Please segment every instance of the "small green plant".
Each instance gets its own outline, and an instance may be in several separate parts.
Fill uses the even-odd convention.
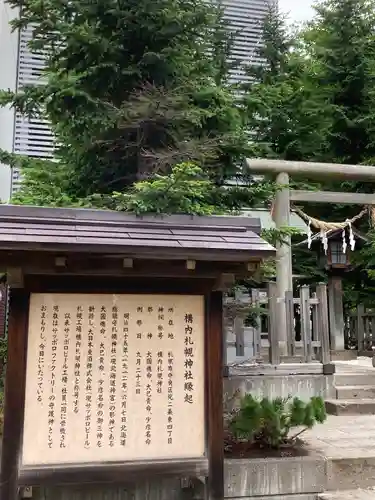
[[[234,412],[229,419],[228,426],[234,440],[239,441],[263,448],[279,448],[285,445],[291,445],[296,444],[297,437],[317,423],[323,423],[326,419],[326,414],[324,402],[321,397],[312,397],[309,402],[304,402],[298,398],[276,398],[271,400],[267,398],[257,399],[247,393],[241,400],[239,409]],[[291,428],[301,428],[294,435],[290,435]]]

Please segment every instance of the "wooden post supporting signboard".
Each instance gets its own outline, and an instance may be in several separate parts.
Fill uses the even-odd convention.
[[[27,293],[23,289],[13,288],[10,298],[10,311],[8,323],[8,349],[5,392],[5,405],[3,438],[2,445],[0,499],[8,499],[12,500],[17,498],[18,484],[18,463],[22,432],[23,420],[26,362],[27,329],[28,321],[28,306],[29,298]]]
[[[209,347],[206,351],[208,357],[206,362],[208,379],[207,405],[210,410],[208,417],[208,451],[209,455],[208,496],[209,500],[220,500],[224,498],[224,484],[223,469],[224,451],[220,436],[223,436],[224,431],[223,426],[223,397],[222,362],[223,358],[222,311],[222,291],[216,291],[211,293],[207,303],[208,311],[207,340]],[[208,373],[212,373],[209,377]]]

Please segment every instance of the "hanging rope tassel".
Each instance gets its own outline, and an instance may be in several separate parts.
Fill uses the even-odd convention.
[[[345,227],[342,232],[342,251],[345,255],[346,254],[347,248],[346,236],[346,232]]]
[[[331,230],[342,229],[348,227],[349,223],[353,224],[354,222],[358,220],[369,212],[367,208],[363,209],[360,213],[351,219],[344,222],[325,222],[307,215],[301,210],[297,207],[293,206],[293,210],[299,215],[308,223],[310,222],[311,226],[320,231],[323,230],[326,232]]]
[[[351,250],[354,251],[356,244],[352,226],[353,223],[358,220],[369,211],[368,207],[364,208],[360,213],[351,219],[348,219],[344,222],[326,222],[309,216],[297,207],[292,208],[308,223],[308,248],[310,249],[312,241],[312,232],[311,227],[313,227],[319,231],[325,254],[327,254],[328,246],[327,232],[342,229],[342,250],[345,254],[347,250],[346,232],[346,228],[349,228],[349,242]],[[373,222],[375,222],[375,210],[372,206],[371,213]]]

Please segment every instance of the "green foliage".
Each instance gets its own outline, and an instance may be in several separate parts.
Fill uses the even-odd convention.
[[[233,40],[223,19],[221,8],[203,0],[73,0],[67,3],[59,0],[8,0],[13,7],[21,8],[21,17],[13,22],[14,29],[34,25],[34,38],[30,45],[33,50],[47,51],[47,64],[43,77],[46,85],[26,86],[19,93],[2,92],[0,103],[9,104],[24,115],[42,115],[49,119],[56,138],[58,167],[47,162],[22,159],[9,155],[6,163],[21,164],[26,184],[17,196],[17,202],[59,205],[92,203],[92,196],[113,205],[112,193],[123,193],[136,182],[169,173],[174,165],[188,161],[197,162],[218,186],[229,176],[238,172],[238,158],[249,151],[241,113],[231,89],[226,83],[228,66],[224,61]]]
[[[251,394],[246,394],[241,400],[240,407],[238,411],[232,416],[229,422],[229,429],[237,440],[245,441],[261,447],[272,448],[279,448],[283,445],[289,443],[293,443],[296,437],[309,428],[311,428],[317,423],[323,423],[326,419],[326,414],[324,402],[321,397],[312,397],[309,402],[305,403],[298,398],[276,398],[272,400],[267,398],[259,399],[254,398]],[[290,432],[293,427],[302,427],[303,431],[299,431],[297,435],[291,437]]]
[[[366,163],[373,164],[375,141],[374,113],[375,105],[374,83],[375,73],[375,40],[374,36],[375,22],[375,0],[322,0],[316,6],[316,15],[303,34],[304,48],[315,69],[310,78],[318,89],[323,89],[332,106],[330,133],[327,135],[324,160],[329,162],[357,164]],[[354,269],[345,275],[344,286],[344,307],[349,308],[358,301],[373,301],[373,292],[375,288],[375,281],[363,271],[370,266],[369,256],[361,255],[357,249],[355,257],[357,261]],[[308,204],[304,210],[314,217],[329,221],[343,221],[356,215],[361,208],[357,205]],[[350,182],[343,179],[337,182],[329,181],[322,183],[319,187],[324,190],[355,192],[374,192],[374,185],[368,183]],[[298,248],[295,253],[295,272],[320,281],[317,271],[316,258],[307,258],[306,252]],[[364,218],[355,225],[363,232],[368,232],[368,220]]]
[[[313,62],[305,57],[300,42],[288,32],[286,21],[275,6],[270,6],[263,27],[263,44],[259,46],[258,56],[266,62],[262,65],[256,65],[248,68],[248,72],[252,79],[250,84],[244,85],[245,94],[244,104],[248,125],[252,132],[259,156],[275,157],[290,160],[308,160],[323,155],[330,123],[331,107],[324,90],[318,89],[316,84],[311,78],[314,68]]]
[[[274,246],[279,243],[282,244],[289,243],[289,238],[293,236],[297,236],[301,235],[301,231],[298,228],[290,226],[283,226],[278,229],[274,228],[267,229],[263,229],[261,234],[264,239]]]
[[[195,165],[190,163],[183,163],[173,167],[171,174],[167,176],[156,175],[152,180],[142,181],[135,184],[133,191],[129,193],[114,193],[113,197],[119,210],[134,212],[139,214],[152,212],[168,214],[179,213],[199,215],[209,215],[220,212],[220,207],[215,206],[212,202],[214,197],[213,194],[215,186],[208,178],[204,178],[202,169]]]
[[[375,2],[371,0],[323,0],[316,7],[317,14],[305,34],[306,47],[309,55],[315,62],[315,72],[314,76],[316,83],[327,88],[329,98],[334,106],[334,112],[330,137],[328,154],[335,162],[359,164],[374,156],[374,84],[375,40],[373,35],[375,26]]]
[[[279,244],[291,244],[291,237],[295,236],[299,236],[301,232],[298,228],[287,226],[285,226],[278,229],[274,228],[266,229],[261,230],[261,237],[268,241],[271,245],[276,246]],[[276,277],[276,259],[268,259],[261,263],[260,275],[258,279],[259,282],[263,282],[268,281]],[[250,283],[252,283],[257,280],[252,279]]]
[[[297,36],[290,33],[282,16],[278,14],[276,9],[271,8],[265,20],[263,31],[264,44],[259,47],[259,55],[266,61],[265,65],[250,67],[249,72],[253,79],[245,88],[244,106],[247,113],[247,122],[253,133],[254,146],[259,155],[290,160],[304,160],[359,164],[364,163],[372,164],[374,159],[375,130],[374,123],[375,95],[374,91],[375,63],[375,0],[322,0],[316,4],[316,16]],[[375,285],[375,280],[363,271],[373,259],[359,255],[355,269],[347,273],[344,280],[345,294],[345,305],[349,306],[359,297],[371,302]],[[296,246],[293,252],[293,269],[295,274],[302,276],[300,282],[311,283],[326,280],[326,271],[319,268],[316,254],[311,250]],[[360,207],[353,205],[309,204],[303,207],[309,215],[328,221],[343,221],[356,215]],[[318,183],[299,178],[292,188],[340,191],[374,192],[374,185],[344,181]],[[365,232],[369,229],[365,218],[355,226]],[[292,235],[294,242],[301,242],[299,235]]]
[[[0,336],[0,365],[3,366],[5,365],[7,358],[7,337],[2,336],[1,338]]]
[[[252,186],[246,186],[229,189],[223,186],[217,186],[201,168],[190,162],[175,165],[169,175],[156,175],[146,181],[137,182],[131,191],[122,193],[114,193],[112,197],[115,209],[138,213],[162,213],[166,214],[179,213],[197,215],[207,215],[218,214],[239,209],[242,204],[259,204],[269,197],[273,187],[270,183],[258,183]]]

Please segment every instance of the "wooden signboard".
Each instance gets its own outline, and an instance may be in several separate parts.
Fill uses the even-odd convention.
[[[209,500],[224,500],[223,466],[223,364],[222,291],[232,287],[236,279],[251,276],[263,258],[274,255],[274,249],[260,238],[260,222],[249,217],[139,216],[105,210],[66,209],[1,206],[0,211],[0,262],[10,290],[4,424],[1,465],[0,500],[17,500],[19,487],[26,486],[87,485],[97,483],[127,484],[164,476],[204,478]]]
[[[77,294],[32,294],[30,299],[24,428],[21,461],[23,466],[37,466],[163,459],[188,459],[205,457],[204,386],[204,297],[183,295]]]
[[[11,294],[7,377],[14,383],[6,388],[7,410],[5,416],[2,477],[12,476],[16,467],[15,480],[2,484],[0,499],[15,500],[17,487],[63,484],[89,484],[99,482],[123,483],[157,475],[188,477],[206,477],[211,499],[223,499],[222,382],[222,293],[203,290],[204,295],[191,285],[179,293],[165,286],[162,292],[142,290],[102,288],[104,292],[98,293],[87,286],[76,294],[72,285],[50,290],[38,280],[38,286],[30,289],[14,289]]]

